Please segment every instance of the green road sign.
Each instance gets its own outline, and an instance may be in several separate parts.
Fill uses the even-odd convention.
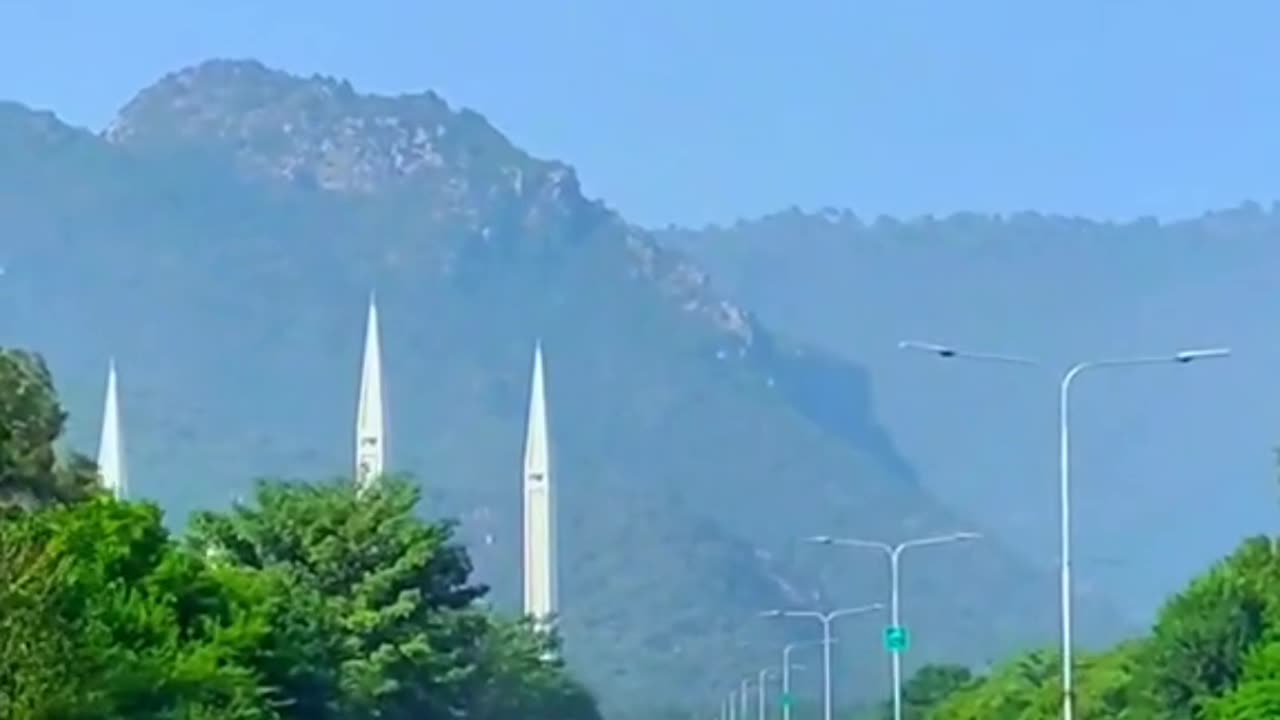
[[[884,635],[884,644],[886,649],[891,652],[905,652],[909,647],[909,635],[907,629],[901,626],[890,626],[885,628]]]
[[[790,693],[782,693],[780,696],[780,701],[781,707],[788,708],[792,706],[793,702],[792,697]]]

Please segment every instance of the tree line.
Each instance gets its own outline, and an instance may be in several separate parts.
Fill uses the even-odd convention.
[[[46,365],[34,354],[0,349],[0,717],[15,720],[356,720],[360,719],[599,720],[595,698],[565,670],[557,638],[520,619],[503,617],[485,606],[486,588],[471,579],[471,563],[450,522],[428,522],[418,516],[419,491],[404,478],[390,477],[358,497],[350,480],[319,483],[261,480],[252,499],[224,512],[199,512],[180,536],[166,529],[160,509],[147,502],[118,502],[100,490],[94,463],[76,454],[61,458],[55,450],[66,420]]]

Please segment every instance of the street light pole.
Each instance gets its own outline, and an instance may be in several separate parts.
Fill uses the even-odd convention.
[[[792,643],[788,644],[783,648],[781,681],[782,707],[782,720],[791,720],[791,707],[790,674],[792,667],[790,660],[790,653],[797,648],[818,645],[828,645],[839,641],[833,639],[828,643],[822,640]]]
[[[832,642],[831,629],[831,618],[823,615],[817,615],[823,626],[823,670],[824,720],[832,720],[832,659],[831,646]]]
[[[1060,532],[1061,687],[1062,696],[1061,720],[1074,720],[1073,643],[1072,609],[1073,597],[1071,566],[1071,518],[1069,432],[1069,395],[1073,381],[1085,370],[1128,366],[1170,364],[1184,364],[1197,360],[1227,357],[1231,352],[1229,348],[1207,348],[1180,351],[1172,354],[1080,362],[1069,368],[1061,378],[1059,390]],[[900,343],[899,348],[930,353],[945,359],[958,358],[1039,365],[1037,361],[1022,357],[964,351],[938,344],[909,341]]]
[[[740,686],[740,700],[741,704],[740,711],[741,720],[748,720],[749,714],[749,697],[748,693],[750,682],[750,677],[742,679]]]
[[[831,625],[834,620],[846,616],[857,615],[883,609],[884,605],[879,603],[868,605],[835,610],[825,613],[817,611],[791,611],[773,610],[762,613],[762,617],[799,617],[815,619],[822,623],[823,631],[823,637],[822,641],[824,650],[823,666],[824,684],[824,720],[832,720],[831,646],[832,642]]]
[[[849,538],[836,538],[828,536],[815,536],[808,541],[820,544],[866,548],[883,552],[889,560],[890,578],[890,601],[891,625],[895,628],[901,628],[900,613],[900,559],[904,551],[911,548],[945,544],[979,539],[982,535],[972,532],[960,532],[944,535],[918,538],[894,544],[877,541]],[[892,698],[894,720],[902,720],[902,707],[901,703],[902,689],[901,652],[897,650],[890,650],[893,693]]]
[[[759,671],[757,684],[758,696],[757,700],[758,704],[758,720],[766,720],[766,685],[767,677],[771,669],[766,667]]]

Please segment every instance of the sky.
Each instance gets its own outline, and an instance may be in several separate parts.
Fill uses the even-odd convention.
[[[135,93],[167,72],[213,57],[254,58],[291,72],[346,77],[362,90],[389,94],[434,89],[452,104],[478,110],[526,151],[575,165],[586,192],[645,225],[726,223],[788,208],[844,207],[866,216],[1035,210],[1105,218],[1184,217],[1254,199],[1266,205],[1280,197],[1280,41],[1280,3],[1259,1],[1105,0],[932,0],[719,0],[541,0],[534,2],[479,0],[295,0],[147,1],[0,0],[0,97],[56,112],[68,122],[100,130]]]

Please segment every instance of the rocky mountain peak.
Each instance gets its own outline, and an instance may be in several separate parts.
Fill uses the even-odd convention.
[[[267,67],[256,61],[212,60],[171,73],[137,95],[104,132],[105,139],[119,145],[151,146],[182,142],[213,143],[232,147],[241,166],[257,176],[309,185],[323,190],[354,194],[369,194],[409,182],[433,185],[451,195],[505,195],[525,199],[539,197],[562,202],[581,201],[577,178],[566,164],[535,160],[515,147],[477,112],[453,109],[434,92],[387,96],[358,93],[348,81],[316,75],[307,79]]]
[[[633,259],[632,272],[653,280],[687,312],[704,316],[743,346],[752,343],[754,323],[745,312],[714,294],[705,275],[680,255],[660,249],[644,231],[629,227],[600,204],[584,199],[574,170],[566,164],[529,157],[476,112],[454,108],[433,92],[388,96],[360,93],[344,80],[321,76],[302,78],[253,61],[212,60],[169,74],[138,94],[103,133],[105,140],[120,147],[164,149],[179,145],[207,146],[232,155],[239,168],[254,178],[353,196],[370,196],[402,188],[408,189],[430,215],[458,220],[483,240],[500,235],[528,240],[538,237],[581,239],[593,227],[612,225]]]

